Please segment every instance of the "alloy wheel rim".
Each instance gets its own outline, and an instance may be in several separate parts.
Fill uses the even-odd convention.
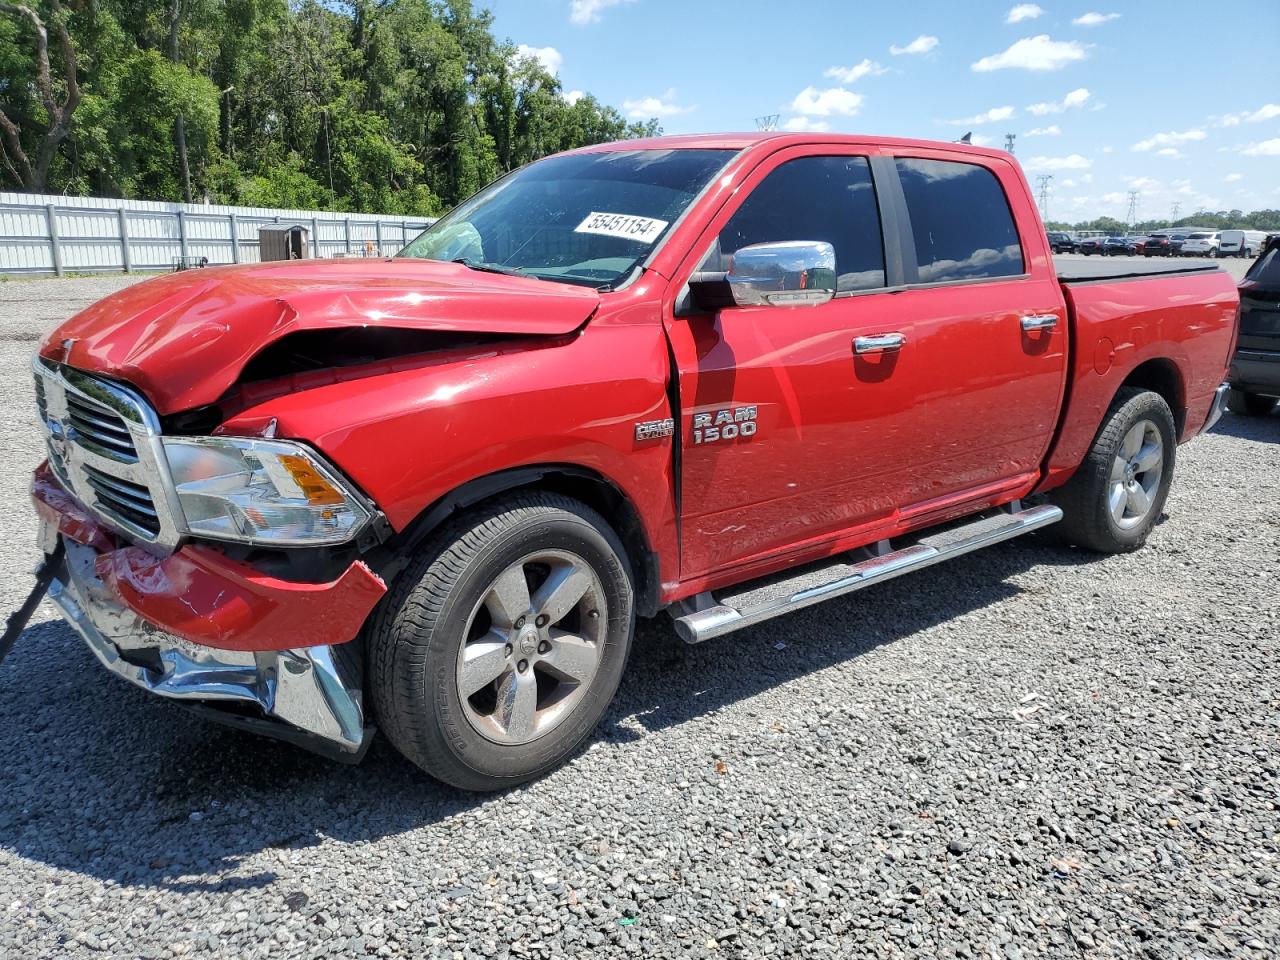
[[[1108,508],[1114,522],[1122,529],[1130,529],[1139,525],[1148,517],[1154,507],[1164,467],[1164,443],[1159,429],[1152,421],[1143,419],[1134,424],[1125,434],[1113,457],[1108,496]]]
[[[456,684],[467,720],[478,733],[496,743],[512,745],[527,743],[550,732],[567,718],[587,692],[598,670],[603,650],[607,610],[602,584],[586,560],[568,551],[546,550],[530,554],[510,565],[490,583],[471,613],[457,659]]]

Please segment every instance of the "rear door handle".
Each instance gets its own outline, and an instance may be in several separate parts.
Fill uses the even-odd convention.
[[[900,333],[889,333],[877,335],[856,337],[853,344],[855,353],[860,355],[865,354],[899,351],[906,341],[906,337]]]
[[[1057,315],[1049,314],[1043,315],[1031,315],[1022,317],[1020,322],[1022,330],[1030,332],[1031,331],[1050,329],[1056,326],[1059,319]]]

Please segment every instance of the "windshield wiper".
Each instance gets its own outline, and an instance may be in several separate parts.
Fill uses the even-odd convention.
[[[524,276],[528,273],[522,268],[512,267],[496,263],[480,261],[469,258],[464,257],[451,260],[452,263],[459,264],[476,271],[515,276]]]

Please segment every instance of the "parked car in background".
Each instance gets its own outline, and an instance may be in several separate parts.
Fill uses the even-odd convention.
[[[1216,232],[1195,232],[1188,235],[1183,243],[1180,251],[1183,256],[1202,256],[1212,258],[1217,258],[1220,242],[1220,234]]]
[[[743,134],[657,138],[591,146],[523,166],[464,202],[390,259],[296,260],[173,273],[126,288],[81,312],[46,337],[34,359],[35,399],[49,455],[32,480],[51,599],[109,672],[231,724],[358,761],[379,724],[392,744],[431,775],[464,789],[504,789],[551,771],[589,739],[619,686],[638,617],[668,612],[681,639],[699,643],[1056,523],[1063,540],[1106,554],[1140,549],[1162,515],[1181,445],[1214,424],[1222,408],[1240,299],[1233,279],[1206,264],[1171,271],[1054,260],[1022,168],[1004,151],[870,137]],[[54,681],[84,665],[57,650]],[[831,611],[840,629],[859,629],[857,610]],[[726,659],[750,658],[747,641],[718,651]]]
[[[1154,234],[1144,239],[1143,255],[1147,257],[1158,256],[1170,256],[1172,252],[1171,236],[1163,234]]]
[[[1188,235],[1187,233],[1177,233],[1169,235],[1169,245],[1170,255],[1177,256],[1181,254],[1182,247]]]
[[[1125,237],[1107,237],[1103,242],[1103,247],[1102,252],[1106,255],[1134,255],[1137,251],[1136,245],[1131,238]]]
[[[1244,258],[1258,256],[1266,246],[1267,235],[1264,231],[1248,230],[1225,230],[1220,233],[1218,256],[1232,256]]]
[[[1074,253],[1077,249],[1077,245],[1074,239],[1068,233],[1055,231],[1047,234],[1051,247],[1053,253]]]
[[[1131,242],[1133,246],[1133,252],[1137,255],[1141,255],[1144,253],[1146,238],[1142,236],[1132,236],[1128,238]]]
[[[1228,408],[1235,413],[1250,416],[1264,416],[1274,409],[1280,396],[1280,236],[1269,242],[1264,252],[1249,269],[1239,286],[1241,309],[1237,347],[1229,371]]]
[[[1105,241],[1109,238],[1095,237],[1089,237],[1078,242],[1077,248],[1079,253],[1083,255],[1104,254],[1104,249]]]

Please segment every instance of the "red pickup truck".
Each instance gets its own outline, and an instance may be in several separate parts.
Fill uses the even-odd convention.
[[[590,735],[619,685],[636,618],[668,611],[681,638],[697,643],[1051,524],[1069,541],[1102,552],[1139,548],[1163,509],[1178,447],[1218,418],[1237,327],[1237,288],[1219,269],[1081,266],[1085,273],[1059,274],[1022,172],[1009,154],[954,144],[852,136],[759,134],[664,138],[601,145],[549,158],[509,174],[458,207],[389,260],[302,261],[206,269],[157,278],[112,295],[63,324],[42,343],[33,367],[49,457],[33,481],[53,600],[105,666],[136,684],[230,723],[358,760],[377,724],[404,755],[438,778],[468,789],[500,788],[540,775],[565,759]]]

